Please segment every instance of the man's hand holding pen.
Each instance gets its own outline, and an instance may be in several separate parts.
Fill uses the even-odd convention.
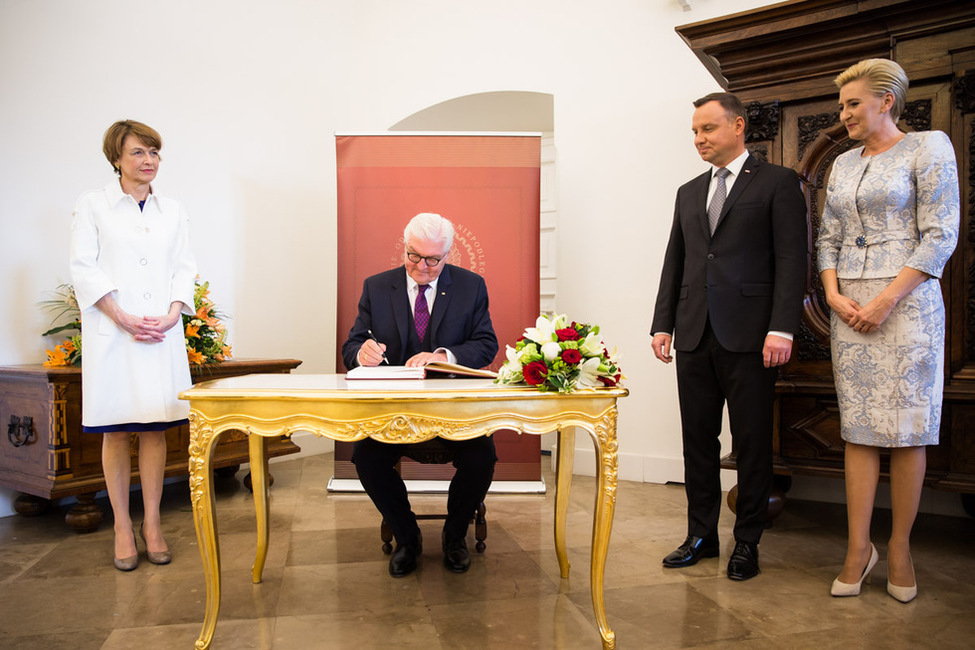
[[[386,345],[379,342],[369,330],[369,338],[364,341],[357,354],[357,359],[360,365],[365,366],[376,366],[382,363],[389,364],[385,354]]]

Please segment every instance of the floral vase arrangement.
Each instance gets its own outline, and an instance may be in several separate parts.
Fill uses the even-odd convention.
[[[616,386],[623,377],[618,362],[618,356],[615,348],[611,354],[599,337],[599,326],[568,321],[565,315],[539,315],[534,327],[527,328],[514,347],[506,346],[506,360],[499,370],[496,383],[509,385],[526,384],[534,387],[541,391],[555,391],[564,393],[607,386]]]
[[[197,277],[194,289],[194,301],[195,315],[182,315],[188,362],[193,365],[216,364],[232,357],[232,346],[226,342],[227,331],[220,319],[224,316],[219,313],[209,296],[209,282],[201,283]],[[42,337],[69,331],[77,332],[45,352],[48,358],[43,365],[51,367],[80,366],[82,361],[80,309],[72,285],[63,283],[53,293],[53,298],[40,303],[41,307],[53,314],[52,325],[67,318],[67,322],[53,327],[44,332]]]
[[[209,281],[201,283],[197,277],[194,290],[194,305],[196,312],[194,316],[182,315],[189,362],[194,365],[202,365],[219,363],[232,357],[231,345],[226,342],[227,334],[226,328],[220,320],[224,315],[219,313],[209,296]]]
[[[80,311],[73,287],[69,284],[61,284],[52,293],[54,298],[39,303],[41,307],[53,314],[52,325],[66,318],[68,322],[57,326],[53,326],[41,335],[47,336],[70,331],[76,332],[50,350],[45,351],[48,358],[43,365],[56,367],[65,366],[81,366],[81,330]]]

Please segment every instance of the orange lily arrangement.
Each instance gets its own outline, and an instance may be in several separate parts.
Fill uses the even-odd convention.
[[[221,316],[209,296],[209,282],[200,283],[197,277],[194,293],[194,306],[197,312],[192,316],[183,315],[187,353],[190,364],[201,365],[218,363],[232,357],[232,346],[226,342],[227,330],[220,320]]]

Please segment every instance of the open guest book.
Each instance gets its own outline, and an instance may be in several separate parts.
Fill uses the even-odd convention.
[[[384,365],[374,366],[359,366],[348,371],[345,379],[352,380],[422,379],[429,378],[464,377],[496,378],[496,372],[488,370],[471,368],[458,364],[434,361],[424,366],[413,367]]]

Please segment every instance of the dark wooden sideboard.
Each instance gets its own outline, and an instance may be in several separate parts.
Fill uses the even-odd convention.
[[[68,526],[77,532],[90,532],[97,529],[102,519],[101,509],[94,502],[95,493],[105,489],[101,463],[101,436],[81,432],[81,409],[82,397],[80,368],[51,368],[37,364],[0,367],[0,424],[6,428],[7,435],[0,440],[0,486],[22,492],[13,505],[16,511],[23,515],[38,514],[49,508],[51,500],[74,495],[79,502],[64,516]],[[293,359],[259,360],[255,359],[232,359],[217,365],[192,366],[193,382],[257,373],[288,373],[302,363]],[[188,475],[189,426],[185,425],[166,430],[167,448],[165,477]],[[227,432],[215,448],[212,466],[233,471],[249,459],[247,438],[242,432]],[[272,458],[301,451],[289,438],[267,440],[267,455]],[[132,482],[139,483],[137,459],[138,433],[132,435]]]
[[[961,225],[959,243],[941,281],[948,319],[946,346],[944,405],[939,445],[928,448],[927,486],[962,493],[966,510],[975,517],[975,235],[975,2],[968,0],[796,0],[680,27],[676,30],[721,86],[741,96],[750,111],[746,145],[755,156],[795,169],[802,180],[809,207],[809,237],[808,280],[801,331],[797,334],[792,361],[782,369],[777,386],[774,440],[776,482],[786,490],[793,474],[843,477],[843,448],[829,348],[829,315],[819,278],[815,247],[828,176],[836,156],[855,146],[840,121],[833,78],[848,66],[864,58],[888,58],[901,63],[911,80],[908,101],[899,125],[902,130],[941,130],[948,134],[955,146],[961,193]],[[735,468],[734,452],[723,462],[726,468]],[[886,457],[881,470],[887,476]]]

